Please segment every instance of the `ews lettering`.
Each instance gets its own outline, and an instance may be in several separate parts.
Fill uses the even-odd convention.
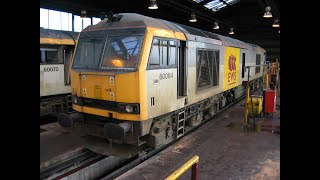
[[[228,74],[228,82],[231,82],[236,80],[236,57],[233,55],[231,55],[230,57],[229,55],[228,66],[230,72]]]

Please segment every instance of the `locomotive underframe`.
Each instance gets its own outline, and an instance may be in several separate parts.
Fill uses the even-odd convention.
[[[46,97],[40,98],[40,116],[56,115],[59,113],[64,113],[68,114],[68,113],[73,111],[72,109],[71,94],[62,94],[64,95],[59,95]]]

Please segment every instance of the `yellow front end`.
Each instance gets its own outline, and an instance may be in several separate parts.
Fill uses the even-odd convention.
[[[90,99],[98,100],[106,102],[114,102],[128,104],[139,104],[139,112],[135,114],[123,113],[119,112],[118,106],[114,103],[112,108],[112,105],[104,107],[93,106],[80,105],[73,103],[73,109],[79,112],[101,116],[106,117],[111,117],[120,120],[127,120],[136,121],[144,119],[140,115],[141,103],[139,93],[139,72],[120,73],[108,72],[79,72],[75,70],[71,70],[72,84],[72,95],[79,98],[81,97],[90,101]]]
[[[105,117],[111,117],[118,120],[141,121],[149,120],[147,109],[147,102],[146,98],[147,94],[146,89],[146,67],[148,62],[149,54],[153,38],[155,36],[171,38],[176,38],[186,40],[182,33],[177,32],[175,33],[171,31],[148,27],[143,36],[143,42],[141,42],[141,49],[139,59],[137,59],[138,63],[136,70],[130,72],[117,70],[113,71],[99,71],[87,69],[79,69],[73,68],[71,71],[71,79],[72,95],[78,97],[118,103],[128,103],[139,104],[139,113],[124,113],[109,109],[96,107],[92,107],[75,103],[73,103],[73,109],[81,113],[85,113]],[[115,66],[122,67],[122,62],[115,58],[111,63]]]
[[[78,113],[61,116],[59,121],[66,126],[71,126],[76,129],[81,131],[87,137],[101,138],[113,142],[113,150],[106,150],[107,148],[103,148],[106,152],[100,152],[98,153],[111,155],[119,150],[140,147],[146,142],[145,136],[149,134],[153,119],[148,116],[147,106],[150,101],[147,101],[146,72],[147,65],[152,42],[154,36],[173,38],[183,38],[183,33],[175,33],[169,30],[165,30],[149,27],[145,28],[119,29],[88,31],[82,31],[78,41],[73,64],[71,71],[71,88],[73,109]],[[86,148],[96,151],[100,151],[90,146]],[[97,145],[94,142],[93,146]]]

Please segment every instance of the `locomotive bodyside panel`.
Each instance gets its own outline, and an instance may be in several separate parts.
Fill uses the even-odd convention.
[[[223,46],[216,45],[214,44],[202,43],[193,41],[189,41],[188,44],[188,80],[187,78],[188,84],[188,104],[192,104],[200,101],[206,98],[210,97],[223,91],[223,66],[224,66],[223,57],[224,51],[225,51]],[[201,50],[206,51],[218,51],[219,53],[219,69],[218,84],[214,86],[214,85],[210,87],[203,89],[198,88],[197,79],[199,75],[198,73],[197,75],[197,64],[199,60],[199,52],[197,52]]]
[[[40,97],[54,95],[70,93],[70,87],[65,85],[64,68],[64,64],[46,64],[44,65],[40,65]]]
[[[148,27],[148,32],[146,36],[145,47],[145,52],[142,57],[140,68],[140,78],[143,79],[140,83],[140,93],[141,97],[145,96],[145,98],[141,98],[141,102],[143,100],[145,107],[146,105],[145,113],[140,115],[143,117],[147,117],[142,120],[153,118],[166,113],[174,111],[184,106],[184,98],[177,98],[177,67],[165,68],[147,69],[149,59],[152,46],[152,42],[155,37],[164,38],[168,40],[186,40],[184,34],[180,32],[176,32],[168,30],[164,30],[156,28],[152,28]],[[178,57],[177,55],[176,64],[177,65],[178,61]],[[144,86],[146,91],[144,93]]]

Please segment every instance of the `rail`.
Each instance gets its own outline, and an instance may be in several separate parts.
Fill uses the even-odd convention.
[[[191,167],[192,167],[192,171],[191,178],[193,180],[198,180],[198,168],[199,156],[196,155],[178,169],[165,179],[166,180],[174,180],[178,178],[179,177]]]
[[[42,167],[42,169],[40,165],[40,179],[59,179],[71,174],[72,173],[84,168],[90,165],[107,157],[108,156],[98,154],[93,152],[86,149],[81,149],[77,151],[72,153],[64,160],[56,160],[56,162],[53,161],[50,165]]]

